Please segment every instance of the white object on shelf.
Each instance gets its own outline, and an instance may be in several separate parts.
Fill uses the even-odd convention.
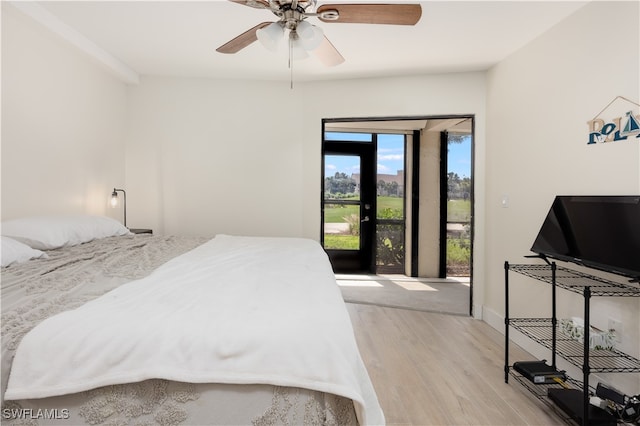
[[[597,350],[602,349],[611,350],[615,348],[615,343],[616,339],[615,332],[611,331],[602,331],[594,327],[590,327],[589,334],[589,348]],[[584,343],[584,322],[583,318],[573,317],[569,319],[562,319],[559,321],[560,325],[560,331],[571,338],[580,342],[580,343]]]

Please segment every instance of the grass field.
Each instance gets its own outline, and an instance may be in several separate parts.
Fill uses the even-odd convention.
[[[380,211],[384,209],[389,208],[393,210],[398,210],[402,211],[404,207],[403,202],[403,198],[395,197],[386,197],[380,196],[382,197],[377,197],[377,210]]]
[[[466,223],[470,222],[471,216],[471,205],[469,200],[449,200],[447,204],[448,216],[447,218],[448,222],[462,222]]]
[[[325,223],[345,223],[344,217],[348,217],[352,214],[359,214],[358,206],[354,205],[327,205],[325,208]],[[448,222],[469,222],[471,217],[469,200],[449,200],[447,205],[448,211]],[[377,207],[378,213],[387,207],[394,210],[403,210],[403,198],[395,197],[377,197]]]
[[[325,248],[343,250],[359,250],[359,236],[349,235],[325,234],[324,238],[324,242]]]
[[[447,266],[448,274],[468,276],[468,272],[470,258],[469,239],[447,238]],[[447,204],[447,222],[470,223],[471,214],[470,209],[471,205],[469,200],[449,200]],[[326,204],[325,209],[325,223],[347,223],[346,218],[354,214],[359,216],[359,205],[335,205]],[[359,235],[343,234],[324,234],[324,247],[334,249],[355,250],[359,249]],[[378,212],[388,209],[403,211],[403,198],[393,197],[377,197],[377,208]]]
[[[352,214],[359,214],[359,206],[353,205],[325,205],[325,211],[324,209],[325,219],[324,217],[325,223],[344,223],[346,222],[344,218],[349,216]]]
[[[347,205],[327,204],[325,207],[325,223],[345,223],[344,217],[348,217],[352,214],[359,214],[359,208],[355,205]],[[403,199],[396,197],[377,197],[377,207],[378,213],[384,209],[389,208],[395,210],[403,210]]]

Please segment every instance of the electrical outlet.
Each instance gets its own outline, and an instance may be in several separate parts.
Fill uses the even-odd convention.
[[[618,343],[622,343],[623,327],[622,321],[611,318],[609,318],[608,323],[608,330],[611,331],[611,330],[615,331],[615,341]]]

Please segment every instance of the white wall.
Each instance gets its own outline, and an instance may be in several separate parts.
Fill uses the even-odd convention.
[[[127,146],[127,182],[131,225],[152,227],[162,233],[213,235],[220,232],[265,235],[292,235],[320,239],[321,159],[321,122],[322,118],[392,116],[471,113],[482,123],[484,112],[484,75],[476,73],[442,76],[307,83],[297,83],[293,92],[287,83],[226,81],[199,79],[143,78],[141,84],[130,88],[130,114],[131,126]],[[477,142],[481,149],[483,126],[479,124]]]
[[[2,220],[29,215],[63,213],[115,214],[105,209],[113,186],[124,185],[124,139],[126,120],[126,86],[76,50],[24,15],[7,2],[2,2]]]
[[[130,129],[127,146],[128,219],[132,226],[150,227],[160,234],[200,235],[211,236],[217,233],[292,236],[301,234],[302,222],[301,200],[305,193],[301,181],[303,163],[301,142],[295,138],[297,110],[295,97],[289,90],[272,83],[169,78],[143,78],[140,85],[130,88]]]
[[[505,327],[500,321],[504,314],[503,261],[523,262],[555,195],[640,194],[640,139],[589,145],[587,121],[592,119],[618,95],[640,102],[639,2],[592,2],[530,44],[489,71],[487,85],[486,241],[485,317],[501,330]],[[609,316],[620,319],[626,324],[622,348],[636,356],[640,355],[640,302],[637,298],[604,300],[593,298],[593,324],[606,330]],[[510,308],[513,315],[549,314],[550,295],[548,286],[513,277],[517,284]],[[582,316],[582,298],[562,296],[560,316]],[[631,109],[640,114],[639,107],[624,101],[617,101],[600,116],[612,119]],[[509,208],[501,208],[502,195],[509,195]],[[635,394],[640,390],[640,379],[635,375],[635,388]]]

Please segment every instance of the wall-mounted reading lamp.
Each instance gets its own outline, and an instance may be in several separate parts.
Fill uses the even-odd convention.
[[[126,191],[122,189],[118,189],[114,188],[112,193],[111,196],[111,207],[114,208],[118,206],[118,196],[117,192],[122,192],[123,194],[124,219],[124,225],[126,228]]]

